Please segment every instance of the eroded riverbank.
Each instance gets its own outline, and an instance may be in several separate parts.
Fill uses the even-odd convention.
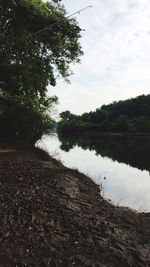
[[[126,208],[116,207],[101,197],[98,186],[89,178],[77,171],[66,168],[59,162],[37,151],[23,151],[7,148],[2,149],[0,155],[0,200],[1,204],[0,215],[0,243],[1,247],[0,254],[0,266],[5,267],[16,266],[20,267],[25,266],[76,266],[111,267],[136,266],[134,267],[150,266],[150,213],[136,213]]]

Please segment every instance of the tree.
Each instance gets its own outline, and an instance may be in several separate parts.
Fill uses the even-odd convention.
[[[61,116],[62,120],[60,122],[58,126],[59,132],[72,132],[73,134],[81,132],[104,131],[113,132],[118,131],[135,133],[133,132],[150,132],[150,95],[144,96],[146,95],[142,95],[135,98],[128,99],[123,101],[114,102],[108,105],[104,105],[100,108],[98,108],[94,111],[86,112],[79,116],[72,114],[68,111],[64,112]]]
[[[72,120],[76,118],[77,116],[76,115],[71,113],[71,112],[67,110],[61,113],[60,114],[60,118],[63,120]]]
[[[81,35],[81,30],[75,19],[67,19],[65,9],[62,5],[53,3],[58,1],[47,2],[45,3],[41,0],[6,0],[4,1],[0,1],[0,40],[1,44],[0,49],[0,97],[12,103],[32,110],[39,113],[46,110],[49,106],[48,103],[56,102],[56,98],[48,99],[47,94],[47,86],[50,85],[55,86],[57,77],[63,77],[66,81],[71,73],[69,64],[79,62],[79,58],[82,54],[81,48],[79,43],[79,39]]]

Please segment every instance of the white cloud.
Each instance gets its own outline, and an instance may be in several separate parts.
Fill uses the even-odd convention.
[[[77,18],[81,26],[86,29],[81,40],[85,55],[82,59],[82,64],[74,67],[75,75],[71,79],[71,85],[66,85],[60,82],[58,88],[55,92],[60,98],[60,110],[69,109],[73,112],[78,113],[91,110],[105,103],[111,102],[115,100],[123,99],[136,96],[143,93],[147,94],[150,93],[150,79],[149,77],[150,67],[150,1],[148,0],[93,0],[82,0],[82,5],[80,0],[73,1],[67,0],[63,0],[63,2],[70,14],[79,9],[91,4],[93,4],[93,8],[81,13]]]

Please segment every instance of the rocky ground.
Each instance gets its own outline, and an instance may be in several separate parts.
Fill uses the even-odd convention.
[[[23,151],[16,149],[2,147],[0,151],[0,255],[0,267],[34,267],[60,266],[69,267],[73,266],[82,267],[86,266],[90,267],[146,267],[150,267],[150,213],[136,213],[126,208],[116,207],[101,197],[99,187],[87,177],[77,171],[66,168],[60,163],[39,151],[33,150]]]

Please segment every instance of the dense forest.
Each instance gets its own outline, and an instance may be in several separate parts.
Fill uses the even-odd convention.
[[[65,111],[60,114],[61,119],[58,125],[58,131],[62,133],[69,134],[76,134],[88,132],[127,132],[131,133],[140,132],[150,133],[150,95],[141,95],[137,97],[130,99],[124,101],[114,102],[108,105],[104,105],[94,111],[88,113],[84,113],[81,115],[75,115],[68,111]]]

